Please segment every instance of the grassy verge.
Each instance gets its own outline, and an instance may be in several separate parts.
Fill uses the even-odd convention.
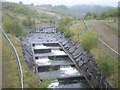
[[[112,55],[111,58],[104,49],[103,51],[102,49],[98,47],[95,47],[89,51],[94,55],[99,68],[107,77],[107,81],[113,85],[114,87],[118,87],[118,61],[113,58],[112,59]]]
[[[6,87],[11,88],[19,88],[20,86],[19,74],[16,61],[15,58],[12,53],[9,47],[4,39],[3,40],[3,45],[2,49],[3,47],[3,53],[2,51],[3,55],[2,53],[3,57],[2,55],[3,61],[3,87],[8,88]],[[7,34],[10,39],[14,45],[17,51],[20,58],[20,59],[22,66],[23,71],[24,83],[24,88],[38,88],[39,86],[39,80],[35,73],[32,72],[27,68],[21,52],[20,41],[20,40],[13,35],[9,34]]]
[[[11,51],[9,46],[5,40],[6,39],[3,39],[2,46],[3,50],[2,48],[2,54],[3,52],[2,57],[2,67],[3,65],[2,70],[3,68],[2,72],[3,70],[2,75],[3,76],[2,79],[3,79],[2,86],[4,88],[12,88],[12,87],[16,88],[20,88],[19,71],[18,73],[17,64],[15,58],[12,52]]]
[[[103,50],[97,46],[96,45],[92,45],[92,48],[89,49],[91,53],[95,56],[96,62],[98,66],[98,67],[101,71],[102,72],[107,76],[107,78],[108,82],[112,84],[113,86],[118,87],[118,64],[117,59],[116,61],[113,57],[112,59],[112,56],[110,57],[105,50]],[[71,38],[75,41],[80,42],[84,41],[82,42],[86,43],[84,44],[88,46],[86,46],[88,49],[90,42],[89,44],[89,40],[91,43],[91,41],[93,42],[96,40],[90,40],[90,38],[94,38],[94,32],[92,36],[90,33],[90,36],[88,32],[86,35],[86,28],[83,28],[85,27],[81,24],[83,23],[78,22],[80,23],[74,24],[70,27],[71,29],[72,30],[76,32],[76,34]],[[84,38],[88,38],[84,40],[82,37],[84,36]],[[85,36],[84,34],[85,32]]]
[[[82,21],[80,21],[76,22],[74,25],[73,23],[71,27],[70,25],[70,30],[74,32],[75,33],[73,37],[72,35],[72,39],[76,42],[79,42],[81,38],[80,38],[82,33],[86,32],[85,31],[85,27]]]
[[[97,33],[98,33],[100,39],[105,42],[105,43],[113,48],[106,39],[103,38],[101,34],[97,31],[96,31],[94,27],[88,19],[86,22],[89,27]],[[111,31],[110,29],[109,31]],[[106,22],[107,22],[107,21],[106,20]],[[106,31],[106,33],[107,33],[107,32]]]

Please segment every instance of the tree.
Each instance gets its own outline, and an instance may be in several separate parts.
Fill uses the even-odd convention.
[[[23,2],[21,1],[18,3],[23,5]]]
[[[87,19],[92,19],[92,15],[94,15],[90,12],[86,13],[86,14],[84,18]]]

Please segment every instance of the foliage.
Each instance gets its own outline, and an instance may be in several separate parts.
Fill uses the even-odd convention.
[[[86,13],[85,17],[83,18],[88,19],[93,19],[91,18],[96,19],[101,19],[114,18],[118,17],[118,9],[116,7],[115,9],[111,9],[107,11],[104,11],[100,13],[94,13],[90,12]]]
[[[19,74],[18,69],[16,65],[17,65],[15,58],[10,49],[10,48],[4,39],[3,38],[3,42],[2,44],[4,45],[2,45],[4,49],[3,50],[4,53],[2,57],[3,57],[3,62],[4,60],[3,64],[4,62],[3,66],[5,66],[4,68],[4,72],[5,78],[4,76],[5,80],[4,78],[5,85],[4,83],[5,87],[4,85],[5,89],[6,87],[13,88],[19,88],[17,84],[19,84],[20,87],[20,81],[16,81],[16,79],[19,80]],[[39,88],[39,77],[34,73],[27,67],[22,54],[21,51],[22,53],[21,49],[22,51],[20,44],[20,42],[19,37],[18,39],[15,35],[8,33],[6,33],[9,38],[15,47],[17,51],[18,55],[20,59],[21,64],[23,72],[24,88]]]
[[[24,33],[24,29],[22,25],[22,24],[19,23],[19,20],[16,19],[10,16],[6,15],[3,17],[3,25],[2,23],[3,29],[4,29],[6,33],[10,33],[15,35],[19,37],[23,35]]]
[[[62,34],[63,32],[66,38],[67,36],[67,38],[73,36],[74,34],[74,32],[73,31],[69,29],[70,24],[71,26],[72,18],[70,17],[65,17],[61,18],[58,22],[59,26],[59,30]]]
[[[45,79],[44,78],[40,84],[40,88],[48,88],[48,86],[51,82],[51,80],[49,79],[47,80]]]
[[[71,23],[72,22],[72,18],[70,17],[64,17],[59,20],[58,21],[59,28],[60,32],[65,32],[68,28],[68,27]],[[67,28],[67,29],[66,30],[66,28]]]
[[[69,29],[70,28],[65,28],[64,34],[66,38],[67,38],[71,37],[75,35],[75,32]]]
[[[104,54],[100,55],[98,59],[99,59],[99,66],[100,70],[106,74],[106,75],[110,75],[115,73],[116,71],[117,73],[117,68],[116,67],[118,66],[115,60],[114,60],[109,56],[106,54],[102,55]]]
[[[70,17],[65,17],[61,18],[58,22],[59,26],[60,26],[64,27],[69,25],[72,21],[72,18]]]
[[[39,13],[34,11],[30,9],[26,6],[22,4],[13,3],[7,2],[3,2],[2,4],[2,8],[5,9],[15,12],[24,14],[25,15],[38,15]]]
[[[33,20],[29,17],[28,16],[26,20],[25,18],[22,22],[22,23],[25,27],[30,28],[34,26],[35,26],[35,20]]]
[[[92,30],[91,31],[87,31],[81,35],[81,42],[83,46],[86,50],[90,50],[91,49],[96,45],[98,40],[98,36],[97,33]]]
[[[2,88],[20,88],[20,87],[19,72],[17,68],[17,64],[13,53],[12,53],[10,48],[5,39],[3,37],[2,42],[2,48],[5,48],[3,49],[2,50],[2,54],[3,52],[2,57]]]

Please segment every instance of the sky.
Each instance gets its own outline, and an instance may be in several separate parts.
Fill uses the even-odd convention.
[[[33,3],[35,5],[48,4],[52,4],[53,6],[56,5],[63,5],[70,6],[84,4],[98,5],[109,6],[118,6],[118,4],[119,0],[6,0],[4,1],[15,2],[19,3],[17,2],[21,1],[25,4],[29,4]]]

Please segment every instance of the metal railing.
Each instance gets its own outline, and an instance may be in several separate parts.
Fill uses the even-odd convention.
[[[21,65],[19,57],[15,48],[13,44],[9,39],[1,27],[0,28],[1,30],[0,31],[5,39],[6,39],[11,48],[11,49],[14,54],[16,58],[17,63],[19,71],[20,78],[20,82],[22,90],[23,90],[23,74]]]
[[[100,39],[99,38],[98,45],[104,49],[109,53],[111,53],[117,60],[119,56],[120,58],[120,54],[107,44],[103,41]],[[89,29],[90,31],[90,29],[86,22],[84,21],[86,20],[82,20],[84,24],[88,31]]]

